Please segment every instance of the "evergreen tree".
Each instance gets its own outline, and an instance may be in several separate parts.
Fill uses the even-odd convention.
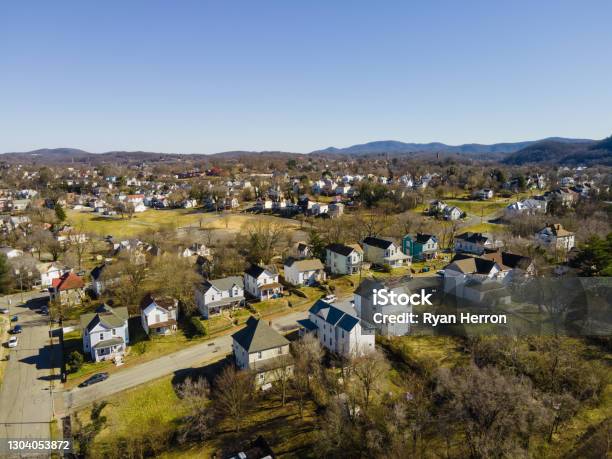
[[[66,219],[66,215],[64,210],[61,205],[62,204],[56,203],[54,210],[55,210],[55,214],[57,218],[60,222],[62,222]]]
[[[10,273],[10,269],[8,263],[8,259],[5,254],[0,254],[0,293],[7,293],[10,287],[11,282]]]

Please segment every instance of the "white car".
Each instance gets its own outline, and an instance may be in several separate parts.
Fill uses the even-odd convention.
[[[323,300],[324,301],[328,303],[332,303],[337,300],[337,297],[334,295],[331,294],[324,297]]]
[[[0,313],[3,314],[9,314],[9,309],[7,308],[0,308]]]
[[[13,336],[9,338],[8,345],[9,348],[13,348],[17,347],[18,342],[18,338],[14,336]]]

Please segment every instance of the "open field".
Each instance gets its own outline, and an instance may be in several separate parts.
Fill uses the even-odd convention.
[[[237,233],[246,225],[256,222],[269,222],[281,224],[286,228],[295,230],[299,228],[299,223],[294,220],[268,215],[204,212],[200,210],[184,209],[151,210],[136,214],[130,219],[117,216],[105,217],[90,211],[84,211],[66,210],[68,221],[78,227],[82,227],[85,232],[101,236],[111,235],[117,238],[125,238],[134,237],[146,232],[158,230],[165,228],[172,228],[176,229],[187,227],[213,229],[213,239],[228,233]]]
[[[496,212],[501,210],[515,200],[508,198],[496,198],[487,201],[471,200],[445,200],[446,204],[457,207],[466,213],[478,216],[488,216]]]

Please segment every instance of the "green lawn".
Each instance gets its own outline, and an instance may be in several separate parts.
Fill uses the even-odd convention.
[[[506,225],[499,224],[495,224],[483,222],[484,223],[479,223],[460,228],[460,232],[470,231],[471,232],[490,233],[501,232],[506,229]]]
[[[221,423],[218,434],[205,443],[181,447],[176,443],[172,443],[171,434],[181,418],[186,412],[186,404],[177,396],[172,383],[172,377],[166,377],[107,398],[108,405],[101,412],[107,419],[106,427],[98,434],[93,444],[92,457],[101,457],[121,439],[147,438],[156,440],[155,443],[160,449],[158,457],[169,458],[182,458],[211,457],[214,452],[222,448],[229,449],[235,448],[241,441],[263,435],[279,457],[312,457],[312,449],[315,438],[315,406],[310,402],[305,405],[304,418],[300,418],[296,404],[290,401],[283,407],[276,396],[270,396],[257,402],[244,418],[242,431],[237,436],[225,421]],[[76,415],[83,424],[88,424],[91,407],[81,411]]]
[[[488,201],[470,200],[445,200],[446,204],[460,208],[464,212],[478,216],[482,215],[487,216],[492,214],[506,207],[510,202],[514,202],[509,198],[497,198]]]
[[[77,211],[69,209],[66,211],[68,222],[78,227],[82,225],[85,232],[101,236],[112,235],[117,238],[132,237],[137,236],[147,231],[160,229],[164,227],[178,228],[192,225],[205,227],[216,230],[216,234],[220,232],[236,233],[243,228],[245,224],[263,220],[281,224],[289,230],[296,230],[300,224],[294,220],[272,216],[249,214],[220,214],[213,212],[204,212],[199,209],[173,209],[155,210],[151,209],[141,213],[134,214],[131,219],[118,216],[107,217],[88,211]]]

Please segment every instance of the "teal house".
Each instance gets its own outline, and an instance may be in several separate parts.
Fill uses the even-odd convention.
[[[417,233],[416,236],[410,235],[406,235],[402,240],[402,251],[407,255],[412,256],[413,261],[429,260],[436,257],[438,249],[438,241],[436,236],[422,233]]]

